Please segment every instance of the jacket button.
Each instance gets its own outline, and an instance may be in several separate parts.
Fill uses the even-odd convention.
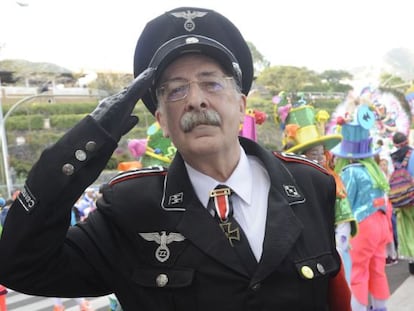
[[[302,276],[306,278],[307,279],[313,279],[314,277],[314,273],[312,269],[308,266],[304,265],[306,266],[302,266],[301,271]]]
[[[165,274],[159,274],[156,279],[156,283],[158,287],[165,287],[167,285],[168,281],[168,276]]]
[[[317,269],[323,276],[326,272],[324,266],[322,264],[318,263],[316,266]]]
[[[254,291],[256,291],[260,290],[261,286],[261,283],[257,283],[255,284],[250,288]]]
[[[75,158],[79,161],[85,161],[87,157],[86,152],[82,150],[76,150],[75,153]]]
[[[96,148],[96,142],[94,141],[90,141],[86,143],[85,147],[86,151],[91,152],[93,152]]]
[[[73,174],[74,172],[74,166],[72,164],[66,163],[68,164],[64,164],[62,168],[62,172],[66,175],[69,176]]]

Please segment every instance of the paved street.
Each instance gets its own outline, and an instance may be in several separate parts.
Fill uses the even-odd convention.
[[[7,296],[7,305],[8,311],[53,311],[54,298],[50,298],[30,296],[12,291],[10,291]],[[93,308],[97,311],[109,311],[109,300],[106,296],[104,297],[92,298],[88,298]],[[79,311],[79,307],[77,305],[76,300],[72,299],[62,299],[63,302],[66,308],[65,311]]]
[[[388,303],[388,311],[410,311],[414,310],[414,275],[410,275],[408,269],[408,261],[403,260],[399,260],[398,264],[388,267],[386,267],[390,288],[392,295]]]
[[[407,261],[400,260],[397,264],[386,268],[392,295],[388,304],[388,311],[410,311],[414,310],[414,276],[409,274]],[[8,311],[52,311],[53,307],[53,298],[36,297],[10,291],[7,296]],[[96,311],[109,311],[109,299],[106,297],[90,298],[89,300]],[[63,301],[67,311],[78,311],[79,309],[74,299],[63,299]]]

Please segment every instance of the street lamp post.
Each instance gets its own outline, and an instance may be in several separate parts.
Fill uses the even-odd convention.
[[[0,94],[0,135],[2,150],[3,165],[4,177],[6,184],[6,186],[7,192],[5,197],[7,198],[11,196],[12,192],[12,185],[10,177],[8,158],[8,151],[6,134],[5,125],[5,119],[3,116],[3,111],[2,104],[1,100],[2,94]],[[1,85],[1,80],[0,83]]]
[[[2,106],[1,97],[0,98],[0,136],[2,148],[2,156],[4,172],[4,178],[5,180],[7,193],[6,194],[6,199],[12,195],[13,187],[12,182],[10,177],[9,156],[8,151],[8,147],[5,122],[12,111],[16,109],[19,105],[31,100],[32,99],[37,97],[46,96],[38,94],[40,95],[35,95],[26,97],[15,103],[4,116],[3,114],[3,110]]]

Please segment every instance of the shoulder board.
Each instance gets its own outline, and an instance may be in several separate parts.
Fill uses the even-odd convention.
[[[164,175],[167,173],[167,169],[161,166],[151,166],[153,167],[149,167],[140,169],[136,169],[123,172],[117,175],[110,180],[108,184],[112,186],[113,185],[126,180],[155,175]]]
[[[285,162],[290,162],[299,163],[311,166],[317,169],[323,173],[329,175],[329,172],[322,166],[315,161],[312,160],[303,155],[302,155],[291,153],[278,152],[274,151],[273,153],[276,157]]]

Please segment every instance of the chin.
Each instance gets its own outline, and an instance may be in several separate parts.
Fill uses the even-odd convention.
[[[222,142],[217,137],[211,136],[200,136],[202,137],[191,138],[187,140],[186,141],[187,148],[186,149],[192,151],[190,152],[203,153],[209,153],[214,152],[219,149],[222,148]]]

